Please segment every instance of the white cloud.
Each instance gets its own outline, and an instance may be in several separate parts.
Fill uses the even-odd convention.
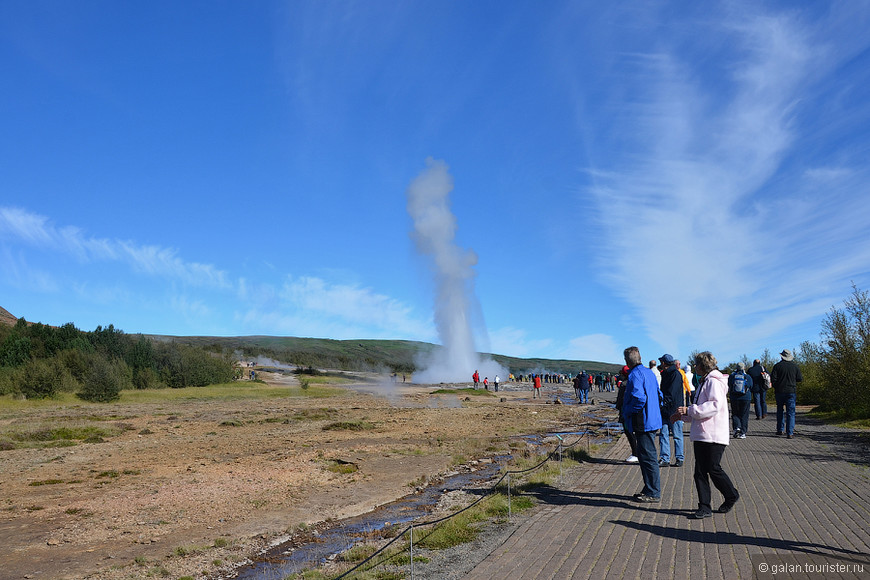
[[[574,338],[569,341],[569,347],[562,357],[575,360],[600,361],[615,363],[622,363],[624,347],[619,346],[613,336],[602,334],[591,334]]]
[[[510,327],[504,327],[497,330],[489,332],[489,338],[491,346],[491,351],[496,354],[521,358],[533,358],[540,357],[554,342],[550,339],[539,339],[533,340],[528,338],[526,331]]]
[[[72,256],[83,263],[102,262],[120,262],[140,273],[173,279],[192,285],[225,288],[230,287],[225,273],[211,265],[185,261],[177,255],[177,250],[150,245],[140,245],[127,241],[88,237],[79,228],[70,226],[57,228],[45,217],[18,208],[0,207],[0,239]]]
[[[817,47],[812,31],[791,16],[751,16],[704,34],[723,33],[722,44],[728,44],[726,84],[708,78],[675,51],[657,45],[657,52],[644,59],[632,54],[626,86],[615,89],[634,96],[612,131],[633,151],[589,170],[598,182],[590,189],[597,202],[602,223],[621,225],[607,241],[602,262],[609,273],[609,283],[638,313],[651,340],[674,352],[704,344],[708,348],[739,352],[748,341],[759,341],[823,313],[844,291],[843,282],[857,273],[867,275],[870,252],[866,243],[853,243],[856,233],[870,228],[870,197],[858,171],[848,167],[808,169],[802,177],[784,171],[785,160],[805,144],[799,112],[803,101],[812,97],[813,86],[839,66],[826,49]]]
[[[288,277],[278,290],[267,285],[257,286],[245,281],[241,285],[245,299],[249,305],[244,313],[238,316],[239,320],[253,332],[266,328],[289,335],[326,337],[339,339],[356,338],[401,338],[417,340],[432,340],[435,334],[432,322],[418,318],[411,307],[395,299],[367,288],[356,285],[334,283],[317,277],[304,276],[300,277]]]

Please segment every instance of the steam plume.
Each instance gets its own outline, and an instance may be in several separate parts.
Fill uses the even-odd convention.
[[[453,382],[468,382],[474,370],[479,370],[481,378],[488,376],[491,381],[497,373],[506,381],[507,371],[492,360],[483,360],[476,350],[471,322],[472,306],[478,306],[473,291],[474,267],[478,261],[474,251],[459,248],[455,243],[456,219],[450,208],[449,195],[453,188],[453,181],[444,162],[427,158],[426,169],[412,181],[407,190],[407,209],[414,223],[412,235],[419,253],[430,258],[436,283],[435,324],[443,348],[435,351],[430,360],[420,362],[421,371],[414,374],[414,381],[420,383]]]

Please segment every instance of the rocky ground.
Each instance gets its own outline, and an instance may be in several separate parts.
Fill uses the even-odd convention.
[[[114,433],[67,447],[40,446],[0,450],[0,559],[3,578],[61,579],[84,578],[107,580],[164,577],[217,578],[231,576],[233,569],[268,546],[295,536],[304,536],[326,521],[360,514],[407,494],[461,463],[523,449],[523,435],[570,430],[598,421],[586,406],[554,404],[555,387],[545,387],[545,399],[532,400],[527,386],[506,385],[498,395],[474,396],[435,393],[439,386],[365,383],[329,387],[331,397],[317,398],[298,390],[293,376],[261,372],[260,376],[280,395],[240,400],[181,398],[154,403],[72,404],[23,404],[0,412],[0,433],[8,434],[42,425],[100,425]]]

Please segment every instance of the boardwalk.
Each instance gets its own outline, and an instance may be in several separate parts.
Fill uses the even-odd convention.
[[[622,462],[629,453],[624,438],[606,450],[597,463],[579,468],[564,478],[560,486],[543,490],[539,497],[545,505],[515,529],[512,534],[464,577],[469,579],[678,578],[870,578],[870,475],[865,457],[845,455],[838,442],[851,436],[842,429],[808,422],[799,416],[796,437],[791,440],[775,436],[775,413],[762,420],[751,419],[751,430],[746,440],[733,440],[722,462],[742,496],[730,514],[717,514],[703,521],[686,518],[698,506],[692,477],[694,460],[687,433],[686,466],[661,469],[663,498],[660,504],[637,504],[630,499],[642,487],[639,468]],[[714,489],[714,510],[723,499]]]

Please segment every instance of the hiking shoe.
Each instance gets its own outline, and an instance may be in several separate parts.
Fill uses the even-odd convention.
[[[689,519],[702,519],[707,518],[712,516],[712,513],[709,511],[699,509],[688,516]]]
[[[787,439],[793,439],[794,436],[792,434],[788,434],[787,437]]]
[[[638,458],[634,455],[630,455],[625,461],[627,463],[637,463],[639,462]]]
[[[669,460],[664,459],[660,459],[658,463],[659,465],[659,467],[669,467]]]
[[[634,496],[634,500],[641,503],[659,503],[661,498],[651,496],[641,493]]]
[[[682,460],[678,460],[672,465],[675,467],[682,467],[684,463]]]
[[[740,429],[736,429],[732,437],[733,439],[739,438],[739,437],[741,434],[742,433]]]
[[[727,513],[731,511],[731,510],[740,497],[738,493],[735,497],[730,500],[726,500],[716,511],[719,513]]]
[[[737,438],[740,439],[746,439],[746,434],[745,432],[741,432],[738,436]]]

